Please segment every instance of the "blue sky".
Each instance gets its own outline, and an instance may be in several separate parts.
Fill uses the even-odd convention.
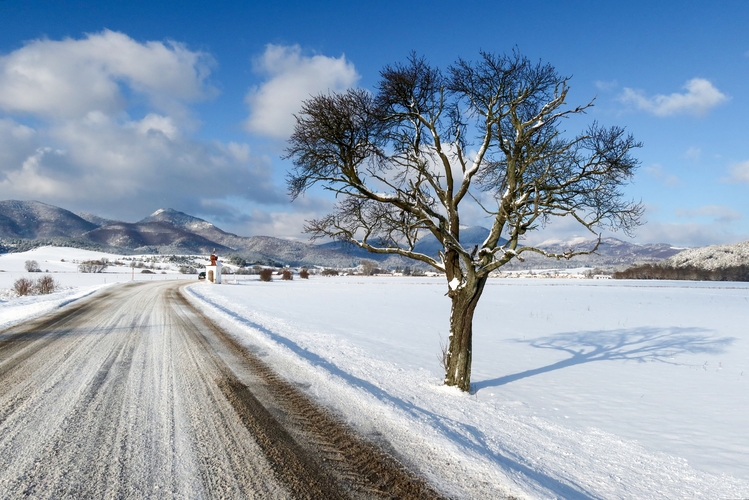
[[[749,240],[749,92],[746,85],[749,74],[749,3],[745,1],[703,2],[509,2],[495,1],[261,2],[81,1],[59,2],[0,0],[0,199],[34,199],[69,209],[133,222],[165,206],[196,215],[238,234],[303,238],[302,221],[325,213],[332,201],[315,192],[290,204],[283,178],[290,165],[280,158],[300,101],[311,94],[355,86],[373,89],[382,66],[404,60],[412,50],[443,69],[458,58],[474,59],[480,50],[502,53],[517,47],[525,56],[553,64],[560,74],[572,76],[569,104],[582,104],[596,96],[595,105],[583,119],[568,122],[573,133],[590,121],[623,126],[645,145],[637,153],[642,165],[627,193],[645,204],[647,224],[638,230],[633,242],[693,246]],[[529,241],[566,240],[589,235],[559,222],[532,236]]]

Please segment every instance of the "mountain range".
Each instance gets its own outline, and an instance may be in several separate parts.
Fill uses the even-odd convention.
[[[36,201],[0,201],[0,244],[5,251],[19,251],[42,245],[74,246],[118,253],[208,254],[214,250],[224,256],[236,254],[251,262],[288,264],[294,266],[354,267],[364,258],[377,261],[386,268],[413,266],[413,262],[402,257],[372,254],[350,244],[333,242],[317,245],[266,236],[245,237],[224,231],[207,221],[172,209],[161,209],[137,222],[132,223],[106,219],[90,214],[73,212]],[[604,268],[621,268],[635,263],[654,262],[674,256],[681,251],[666,244],[638,245],[607,237],[602,241],[596,254],[577,257],[569,261],[550,259],[528,252],[523,263],[516,260],[507,265],[506,269],[567,268],[586,266]],[[461,242],[468,248],[481,244],[488,234],[488,229],[477,226],[461,229]],[[435,257],[442,245],[430,234],[418,242],[415,250]],[[595,245],[595,239],[569,246],[549,245],[543,248],[549,252],[589,249]]]

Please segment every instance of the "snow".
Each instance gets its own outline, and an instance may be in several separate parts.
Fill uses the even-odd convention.
[[[749,496],[749,434],[745,422],[749,406],[749,334],[744,327],[749,319],[749,284],[722,283],[515,279],[490,279],[475,314],[472,395],[441,386],[442,372],[438,362],[439,342],[447,338],[449,307],[444,278],[317,278],[262,283],[254,280],[219,287],[201,284],[189,287],[195,301],[217,317],[275,368],[364,432],[386,439],[410,464],[458,498],[489,498],[508,493],[531,498],[736,498]]]
[[[685,250],[669,258],[666,262],[678,267],[693,266],[709,270],[712,270],[735,266],[745,265],[749,265],[749,241],[729,245],[717,245]]]
[[[223,286],[197,283],[188,288],[190,298],[278,371],[371,438],[383,443],[454,498],[496,498],[505,493],[524,498],[749,498],[749,434],[745,420],[749,409],[749,284],[739,283],[540,279],[490,279],[476,311],[471,395],[441,385],[440,343],[447,340],[449,312],[448,285],[443,278],[319,277],[264,283],[253,277],[229,277]],[[14,278],[31,275],[22,271],[25,260],[36,259],[42,269],[60,266],[52,276],[66,288],[49,296],[9,298],[0,303],[0,326],[48,310],[102,286],[133,278],[128,270],[97,275],[78,274],[70,261],[104,257],[73,249],[44,249],[0,257],[0,289],[11,287]],[[134,276],[138,279],[195,279],[170,272],[166,275]]]
[[[86,296],[105,286],[133,280],[148,281],[170,279],[195,280],[195,276],[178,274],[176,265],[157,274],[141,274],[138,268],[134,272],[127,266],[110,265],[107,272],[93,274],[77,273],[78,263],[87,260],[109,259],[110,263],[122,258],[135,259],[147,258],[152,256],[122,256],[73,248],[42,247],[27,252],[4,254],[0,255],[0,328],[4,328],[30,318],[39,316]],[[57,292],[47,295],[18,297],[12,292],[13,284],[19,277],[34,280],[46,275],[51,275],[59,287]],[[29,273],[24,270],[26,260],[36,260],[42,273]]]

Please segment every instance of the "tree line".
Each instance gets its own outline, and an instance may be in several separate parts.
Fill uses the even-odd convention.
[[[625,270],[613,273],[613,279],[649,279],[672,280],[715,281],[749,281],[749,265],[744,264],[742,265],[713,269],[706,269],[690,265],[687,266],[677,267],[662,263],[647,264],[635,265]]]

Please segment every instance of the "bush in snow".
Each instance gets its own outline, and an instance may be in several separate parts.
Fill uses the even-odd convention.
[[[284,269],[282,275],[282,280],[293,280],[293,274],[290,270],[286,269]]]
[[[338,276],[338,271],[333,269],[324,269],[321,274],[323,275],[321,276]]]
[[[299,277],[303,279],[309,279],[309,274],[308,270],[303,268],[304,269],[301,269],[299,273]]]
[[[25,296],[30,294],[33,290],[33,284],[32,280],[25,278],[20,278],[14,282],[14,289],[16,293],[20,296]]]
[[[274,270],[267,268],[263,269],[259,272],[260,280],[263,281],[268,282],[272,281],[272,277],[273,271]]]
[[[49,294],[54,292],[58,285],[50,275],[45,275],[37,280],[34,286],[34,291],[38,294]]]

